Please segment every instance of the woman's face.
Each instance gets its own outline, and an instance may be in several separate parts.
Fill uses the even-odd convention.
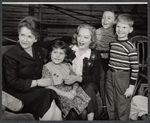
[[[80,28],[80,29],[77,36],[77,41],[79,49],[89,49],[89,45],[90,45],[92,41],[91,40],[91,33],[89,29],[84,28]]]
[[[20,30],[19,34],[18,38],[19,36],[19,42],[22,47],[26,50],[31,48],[34,42],[37,42],[37,40],[33,34],[32,34],[31,30],[26,27],[22,27]]]
[[[51,53],[51,61],[52,59],[53,63],[58,64],[62,63],[64,61],[66,54],[65,55],[65,50],[63,49],[57,48],[53,48],[52,52]]]

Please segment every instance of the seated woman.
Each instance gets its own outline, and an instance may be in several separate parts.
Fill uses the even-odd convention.
[[[54,91],[50,89],[44,89],[46,88],[44,87],[49,85],[49,79],[41,79],[42,70],[43,66],[43,53],[41,48],[33,44],[38,40],[40,26],[40,22],[36,18],[31,16],[28,16],[23,19],[19,22],[18,29],[19,39],[18,43],[4,54],[3,59],[3,67],[4,77],[6,82],[7,92],[21,100],[24,104],[24,106],[23,110],[26,110],[26,112],[32,113],[37,120],[45,120],[49,121],[54,120],[62,120],[59,101],[58,96],[55,91]]]
[[[76,74],[76,77],[75,75],[71,75],[67,77],[63,80],[66,82],[64,83],[69,85],[74,83],[76,82],[80,83],[79,84],[83,89],[86,93],[91,99],[86,109],[80,115],[81,120],[86,119],[90,121],[91,120],[92,121],[96,112],[97,108],[96,95],[98,91],[98,87],[97,85],[100,81],[101,57],[98,51],[94,50],[96,42],[95,32],[96,32],[94,27],[87,24],[82,24],[78,26],[77,31],[77,32],[74,36],[76,43],[75,41],[75,45],[72,45],[71,48],[70,54],[69,54],[72,59],[73,70]],[[69,120],[79,119],[76,117],[79,117],[77,113],[72,109],[68,115],[66,119]]]

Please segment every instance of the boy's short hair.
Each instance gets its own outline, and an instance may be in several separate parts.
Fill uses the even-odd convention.
[[[121,22],[127,24],[131,27],[133,26],[134,22],[130,14],[120,14],[117,19],[117,22]]]
[[[104,12],[108,12],[106,11],[111,12],[115,15],[115,20],[116,20],[118,15],[117,14],[113,9],[105,9],[102,14],[103,16]]]

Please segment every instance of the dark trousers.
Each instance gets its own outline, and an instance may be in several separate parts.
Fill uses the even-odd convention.
[[[100,89],[99,87],[100,91],[100,94],[102,99],[103,105],[104,106],[106,106],[106,102],[105,93],[105,86],[106,80],[106,76],[108,69],[108,67],[109,59],[106,59],[102,58],[102,63],[100,77]]]
[[[116,71],[112,71],[111,68],[110,68],[107,73],[106,84],[106,104],[109,117],[110,120],[119,120],[124,121],[129,120],[130,108],[130,98],[126,98],[124,94],[127,88],[129,87],[130,73],[129,71],[124,71],[120,70]]]

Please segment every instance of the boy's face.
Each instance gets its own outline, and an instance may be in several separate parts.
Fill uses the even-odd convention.
[[[132,32],[133,31],[133,27],[131,27],[127,24],[125,23],[117,22],[116,27],[116,33],[118,37],[119,40],[124,40],[128,39],[128,34]]]
[[[107,29],[113,27],[113,26],[116,22],[115,18],[115,14],[113,12],[109,11],[106,11],[103,13],[102,20],[101,19],[103,28]]]

